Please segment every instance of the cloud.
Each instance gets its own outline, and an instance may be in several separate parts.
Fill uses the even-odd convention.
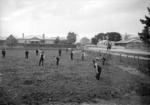
[[[139,23],[139,19],[147,13],[146,7],[150,4],[150,0],[0,0],[0,12],[1,32],[5,33],[9,31],[11,32],[9,33],[22,33],[20,32],[33,33],[66,33],[69,31],[74,31],[79,34],[82,33],[86,34],[87,33],[94,33],[111,31],[130,32],[137,32],[143,26]],[[14,27],[11,30],[10,27]],[[132,25],[128,24],[132,23]]]

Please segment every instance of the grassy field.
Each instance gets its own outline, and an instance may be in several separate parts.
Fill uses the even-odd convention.
[[[6,58],[0,58],[0,74],[2,74],[0,77],[0,105],[65,105],[79,105],[79,104],[83,105],[87,104],[98,105],[150,105],[150,85],[149,81],[150,81],[149,77],[145,76],[134,75],[122,69],[115,65],[111,65],[111,60],[108,55],[104,55],[106,58],[106,64],[102,66],[102,62],[99,63],[103,69],[102,72],[100,81],[95,80],[95,74],[93,66],[92,61],[98,54],[91,52],[86,52],[86,56],[84,61],[81,60],[81,51],[75,51],[74,60],[70,61],[70,52],[62,51],[62,55],[60,58],[60,64],[58,67],[50,64],[50,59],[54,56],[58,55],[58,50],[46,50],[46,57],[45,62],[43,67],[38,65],[39,58],[35,54],[35,50],[30,50],[29,59],[25,59],[24,50],[8,50]]]

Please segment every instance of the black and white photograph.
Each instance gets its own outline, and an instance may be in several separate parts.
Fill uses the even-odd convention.
[[[0,105],[150,105],[150,0],[0,0]]]

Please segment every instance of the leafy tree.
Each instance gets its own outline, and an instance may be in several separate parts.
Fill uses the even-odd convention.
[[[69,32],[67,38],[70,43],[75,43],[76,42],[76,38],[77,34],[73,32]]]
[[[121,33],[115,32],[110,32],[106,33],[106,35],[107,36],[109,41],[120,41],[122,38],[120,34]]]
[[[145,44],[146,45],[150,45],[150,35],[149,31],[150,25],[150,17],[146,16],[145,15],[145,20],[140,19],[140,22],[145,25],[144,28],[141,33],[138,33],[138,34],[140,38]],[[149,13],[150,15],[150,9],[147,7]]]
[[[57,37],[56,38],[54,43],[57,44],[61,41],[60,40],[59,36]]]
[[[81,37],[80,43],[84,45],[89,44],[90,43],[90,39],[86,38],[88,37],[83,37],[82,39]]]
[[[125,40],[131,39],[130,38],[132,35],[126,33],[124,37],[124,41]]]
[[[104,33],[100,33],[96,35],[95,34],[95,38],[99,40],[106,40],[106,35]]]
[[[97,45],[98,41],[98,39],[94,37],[94,38],[91,39],[91,43],[95,45]]]
[[[18,40],[12,35],[10,35],[6,40],[6,44],[9,46],[14,47],[12,46],[17,46],[18,42]]]

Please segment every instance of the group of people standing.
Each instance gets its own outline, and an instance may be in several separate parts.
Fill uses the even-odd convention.
[[[39,66],[44,66],[45,52],[38,49],[36,49],[36,56],[39,56],[40,60],[39,58]],[[93,60],[93,62],[96,74],[96,79],[99,80],[100,80],[100,77],[102,69],[100,66],[101,65],[97,65],[99,64],[95,61],[97,60]],[[58,51],[59,58],[58,56],[53,56],[53,59],[57,60],[56,61],[56,62],[57,67],[59,64],[60,58],[62,51],[60,48]],[[71,49],[67,49],[66,52],[70,50],[71,52],[70,53],[70,57],[72,61],[73,59],[74,53],[73,49],[69,48]],[[28,49],[26,49],[25,54],[25,59],[28,59],[29,55],[29,53]],[[5,49],[2,49],[2,57],[5,58],[6,53]],[[81,59],[84,60],[85,54],[84,50],[83,52],[82,50]],[[105,59],[103,56],[103,64],[104,66]]]

